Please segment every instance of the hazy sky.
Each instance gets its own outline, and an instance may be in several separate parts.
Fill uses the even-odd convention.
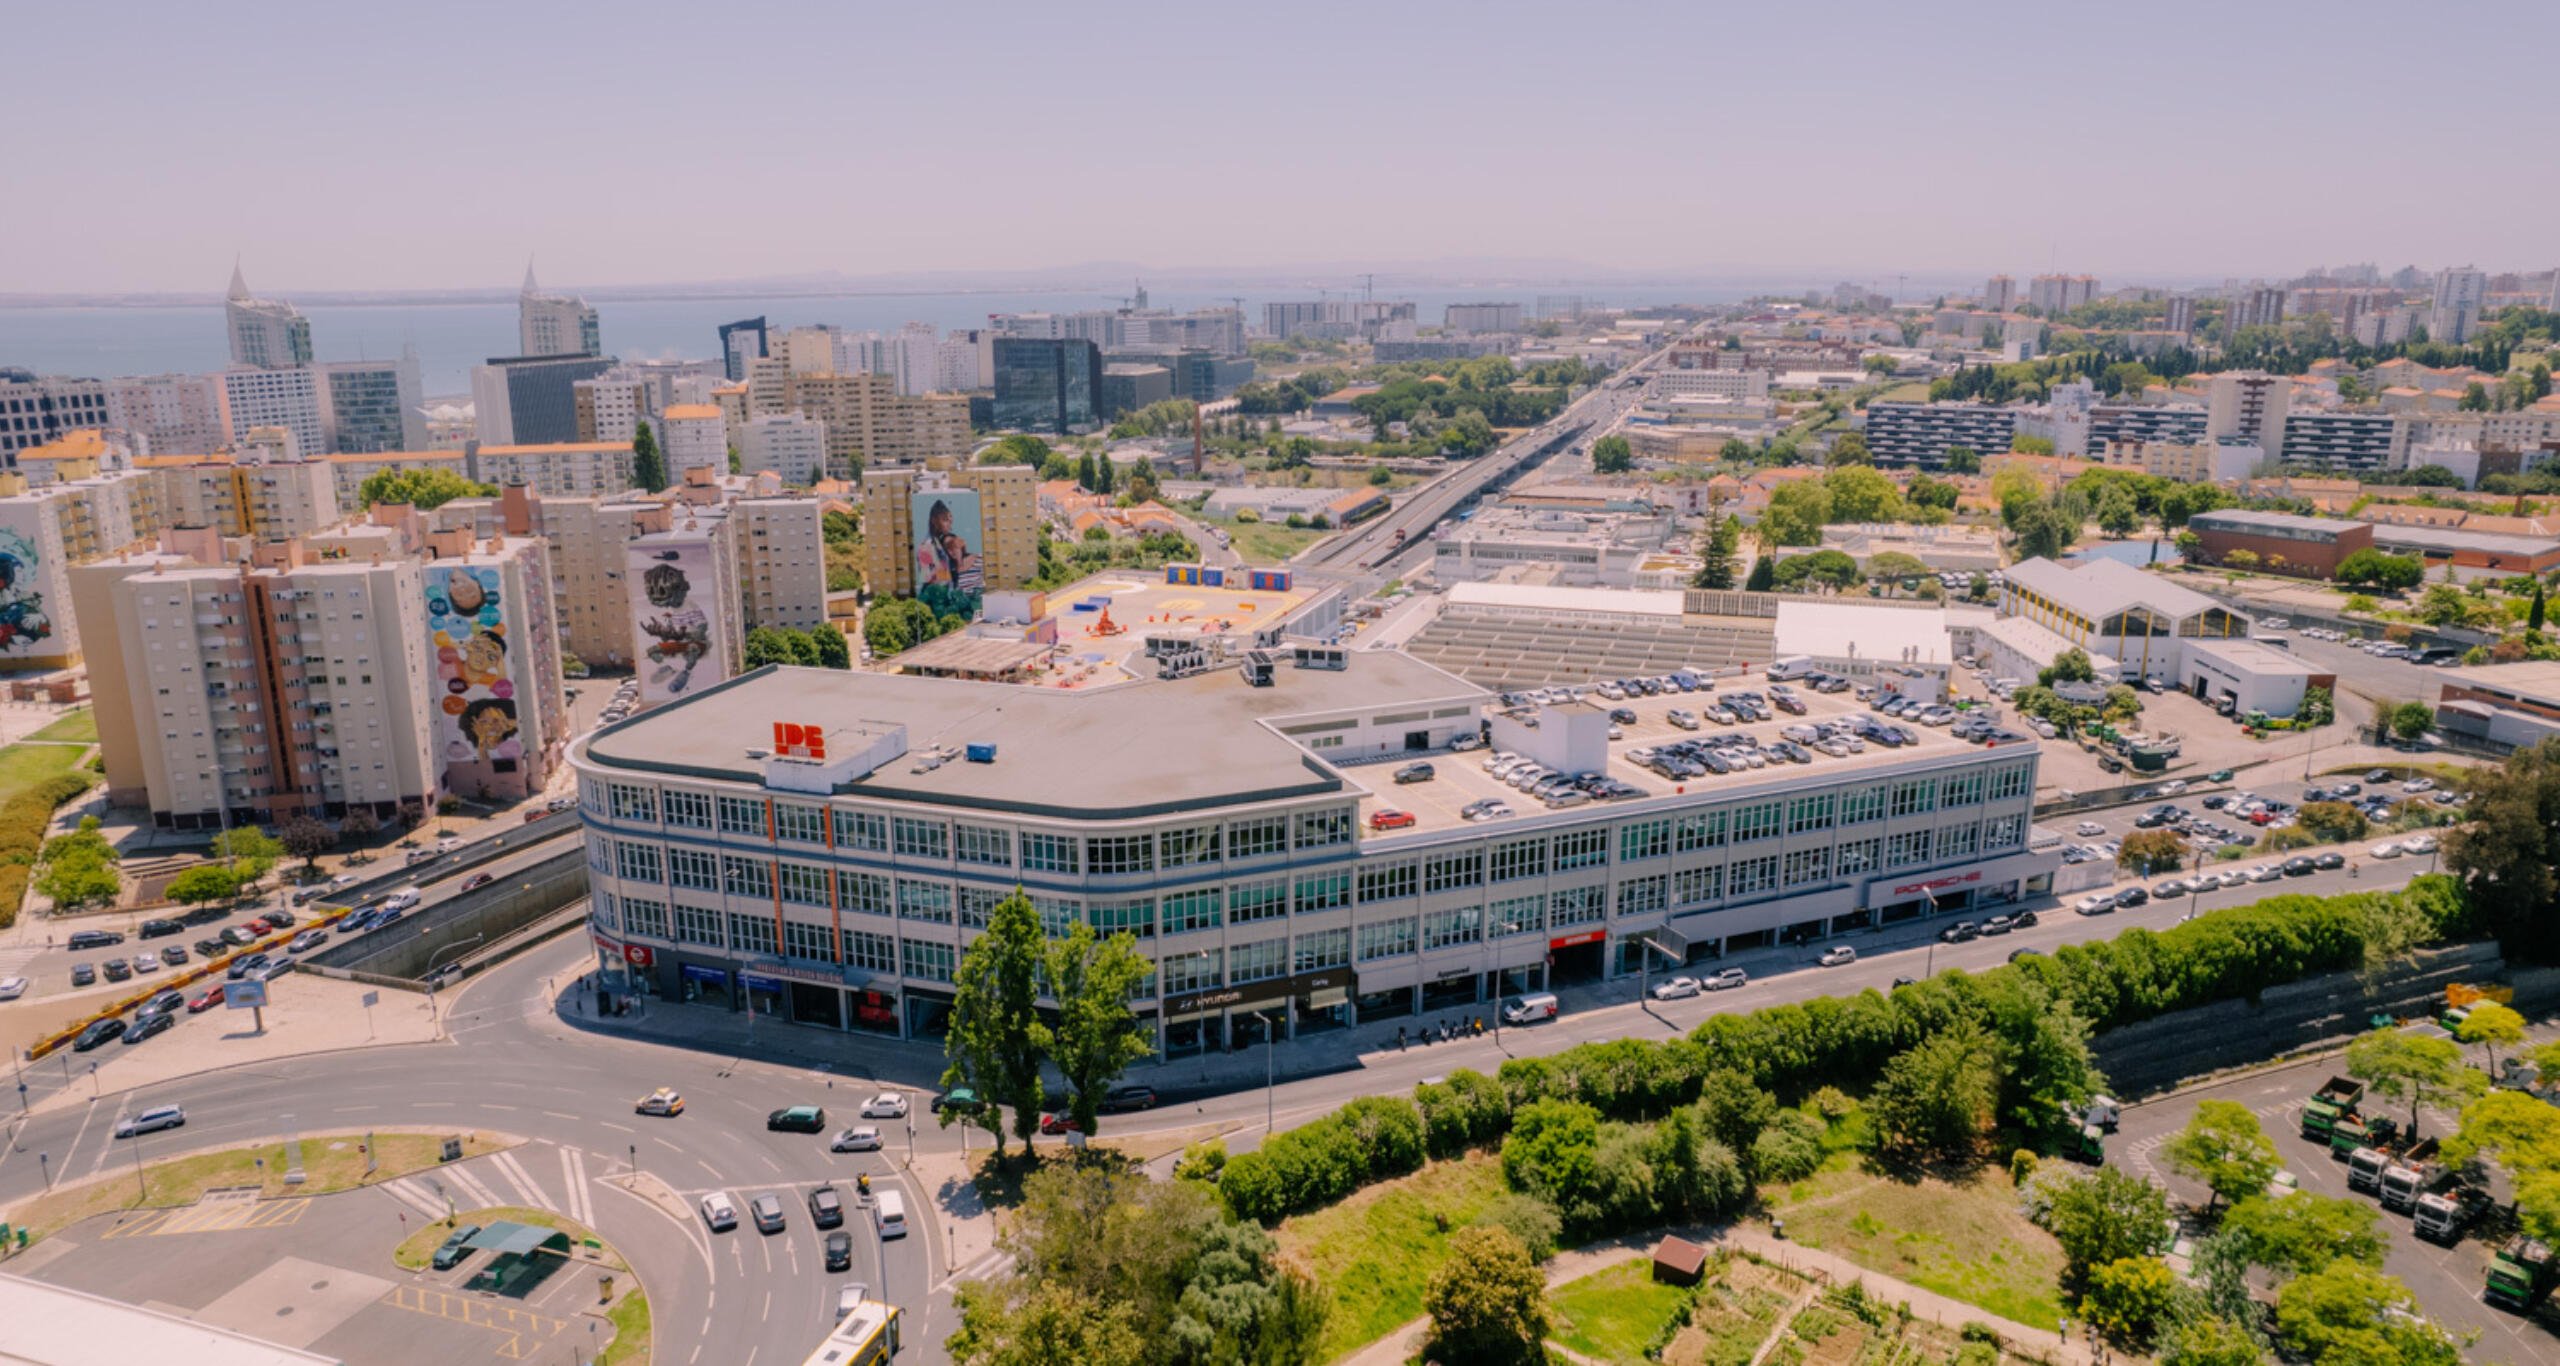
[[[2062,267],[2117,279],[2263,274],[2353,260],[2542,270],[2560,261],[2559,103],[2537,74],[2560,47],[2560,4],[2207,4],[1325,3],[657,3],[215,4],[145,0],[131,6],[21,5],[11,21],[13,133],[0,148],[0,291],[219,290],[237,252],[260,291],[508,286],[535,256],[547,285],[588,286],[816,272],[1019,269],[1125,259],[1164,268],[1541,257],[1664,277],[1795,271],[1827,280]]]

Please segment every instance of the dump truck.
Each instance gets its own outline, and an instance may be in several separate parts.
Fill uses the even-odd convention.
[[[2306,1104],[2301,1117],[2300,1132],[2302,1137],[2321,1142],[2330,1140],[2335,1123],[2343,1116],[2351,1115],[2364,1092],[2363,1084],[2346,1077],[2331,1076],[2313,1095]]]
[[[2332,1127],[2329,1144],[2333,1159],[2347,1159],[2359,1149],[2378,1149],[2386,1152],[2394,1148],[2399,1138],[2397,1122],[2382,1116],[2366,1116],[2358,1112],[2351,1112],[2336,1121]]]
[[[2404,1149],[2382,1173],[2379,1192],[2380,1202],[2385,1209],[2400,1212],[2412,1212],[2418,1199],[2450,1183],[2453,1173],[2448,1164],[2438,1160],[2438,1142],[2430,1137]]]
[[[2528,1313],[2550,1294],[2555,1280],[2555,1267],[2549,1247],[2529,1238],[2518,1237],[2501,1248],[2490,1265],[2484,1289],[2484,1301],[2494,1306]]]
[[[2458,1184],[2417,1198],[2413,1213],[2413,1227],[2418,1236],[2448,1246],[2459,1242],[2464,1233],[2490,1210],[2493,1203],[2488,1193],[2474,1186]]]

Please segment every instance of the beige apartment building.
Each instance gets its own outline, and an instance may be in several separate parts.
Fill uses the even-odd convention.
[[[635,437],[639,423],[652,415],[651,386],[646,379],[609,374],[573,382],[573,403],[580,442],[618,441],[628,443]]]
[[[57,461],[52,482],[38,489],[16,471],[0,472],[0,671],[41,671],[76,666],[84,660],[82,640],[70,593],[69,568],[146,540],[160,529],[159,482],[147,472],[94,473],[94,462]]]
[[[936,461],[966,459],[971,447],[967,397],[953,394],[900,395],[894,376],[878,374],[794,373],[783,371],[783,403],[774,411],[796,411],[825,424],[830,474],[855,479],[872,470],[922,467]],[[759,404],[750,403],[751,411],[764,411]]]
[[[805,497],[742,498],[729,503],[737,560],[737,579],[746,630],[767,627],[806,630],[827,624],[821,499]]]
[[[326,460],[242,463],[227,457],[190,456],[173,458],[147,457],[140,464],[154,471],[161,485],[160,504],[167,525],[206,527],[223,536],[244,536],[262,542],[306,535],[336,524],[342,516],[334,465]]]
[[[937,488],[952,488],[977,492],[980,512],[978,553],[982,556],[983,580],[986,589],[1021,588],[1037,571],[1038,473],[1028,466],[973,466],[948,470],[872,469],[863,476],[863,519],[866,582],[876,594],[912,595],[916,584],[912,507],[918,494]]]
[[[632,442],[627,438],[537,445],[478,446],[471,453],[471,476],[477,482],[504,488],[521,483],[542,498],[614,497],[634,489]]]

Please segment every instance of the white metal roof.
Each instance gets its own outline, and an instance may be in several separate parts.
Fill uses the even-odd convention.
[[[1808,656],[1820,659],[1854,659],[1946,664],[1953,659],[1947,616],[1943,610],[1895,607],[1836,601],[1782,601],[1778,608],[1775,648],[1779,657]]]
[[[339,1360],[275,1344],[171,1314],[16,1275],[0,1274],[0,1324],[7,1324],[0,1360],[47,1366],[126,1366],[135,1362],[183,1362],[190,1366],[343,1366]]]
[[[2099,557],[2072,567],[2042,558],[2027,559],[2005,571],[2007,582],[2074,611],[2095,623],[2138,604],[2174,620],[2182,620],[2219,606],[2213,599],[2122,562]]]

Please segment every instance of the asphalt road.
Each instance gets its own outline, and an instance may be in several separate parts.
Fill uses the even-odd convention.
[[[2239,1102],[2256,1114],[2304,1191],[2367,1203],[2373,1197],[2348,1190],[2345,1164],[2299,1134],[2299,1114],[2304,1100],[2339,1064],[2334,1057],[2257,1073],[2125,1109],[2118,1133],[2108,1141],[2109,1163],[2162,1183],[2181,1201],[2202,1205],[2208,1192],[2159,1158],[2159,1148],[2185,1126],[2199,1102],[2210,1099]],[[2481,1337],[2470,1359],[2560,1366],[2560,1341],[2544,1323],[2487,1306],[2480,1295],[2493,1248],[2473,1236],[2446,1248],[2415,1237],[2409,1215],[2383,1210],[2375,1203],[2388,1243],[2384,1270],[2411,1286],[2425,1312],[2455,1332],[2477,1331]],[[2429,1110],[2422,1118],[2421,1134],[2441,1136],[2452,1129],[2454,1116]],[[2557,1032],[2547,1026],[2534,1032],[2545,1038]]]

